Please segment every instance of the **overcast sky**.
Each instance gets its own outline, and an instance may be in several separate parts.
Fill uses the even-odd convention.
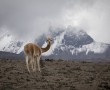
[[[110,0],[0,0],[0,35],[1,33],[1,32],[7,30],[15,36],[19,38],[20,39],[25,39],[34,38],[43,33],[47,32],[49,27],[51,26],[54,27],[66,27],[69,25],[80,28],[84,29],[93,39],[99,42],[109,43],[110,45]]]

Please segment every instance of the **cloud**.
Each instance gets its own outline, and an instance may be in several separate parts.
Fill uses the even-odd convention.
[[[54,1],[54,3],[52,0],[48,0],[45,2],[42,0],[12,0],[8,1],[10,0],[0,0],[0,27],[3,28],[3,27],[8,29],[14,34],[21,37],[21,36],[25,37],[26,36],[31,36],[29,37],[33,36],[33,34],[39,35],[40,32],[45,32],[47,28],[48,28],[50,23],[57,18],[60,14],[62,6],[59,4],[61,4],[60,0],[59,2]]]
[[[34,38],[38,36],[43,33],[45,33],[47,32],[49,27],[51,26],[55,27],[72,25],[73,26],[82,28],[88,32],[96,41],[107,42],[105,43],[110,43],[109,36],[110,30],[109,32],[110,26],[110,17],[109,19],[110,13],[110,5],[109,7],[110,1],[108,0],[44,0],[46,1],[42,0],[0,0],[0,28],[7,30],[9,30],[12,34],[20,39],[27,39]]]
[[[87,1],[85,0],[85,2],[80,2],[80,1],[74,5],[73,3],[72,6],[74,6],[68,9],[67,7],[66,12],[66,13],[64,17],[65,17],[65,21],[68,27],[68,24],[73,25],[71,26],[79,27],[87,31],[87,33],[91,35],[94,39],[95,40],[100,42],[109,43],[110,43],[109,35],[110,31],[109,28],[110,30],[110,16],[109,18],[110,14],[110,1],[108,0],[89,0]]]

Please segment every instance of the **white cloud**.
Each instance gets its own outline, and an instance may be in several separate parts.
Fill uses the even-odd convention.
[[[105,42],[106,43],[110,43],[109,37],[110,29],[110,5],[110,0],[44,0],[46,1],[42,0],[0,0],[0,28],[5,28],[11,32],[12,34],[20,39],[27,39],[34,38],[38,36],[42,33],[43,33],[47,32],[49,27],[51,26],[55,27],[62,26],[66,26],[71,25],[77,27],[83,28],[85,30],[97,41]]]

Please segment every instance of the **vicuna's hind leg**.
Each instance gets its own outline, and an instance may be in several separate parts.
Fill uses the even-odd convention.
[[[34,62],[34,57],[31,56],[31,67],[33,72],[34,70],[34,66],[35,60]]]
[[[26,65],[29,73],[30,73],[29,64],[29,58],[30,57],[26,56]]]
[[[34,64],[33,62],[34,68],[33,70],[35,73],[36,69],[36,63],[37,59],[38,58],[34,57]]]
[[[41,72],[40,65],[40,56],[38,56],[37,59],[37,63],[39,72]]]

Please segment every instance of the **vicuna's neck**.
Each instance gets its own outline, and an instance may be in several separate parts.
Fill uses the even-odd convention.
[[[49,50],[51,45],[51,43],[49,41],[47,45],[45,48],[41,48],[42,52],[43,53]]]

